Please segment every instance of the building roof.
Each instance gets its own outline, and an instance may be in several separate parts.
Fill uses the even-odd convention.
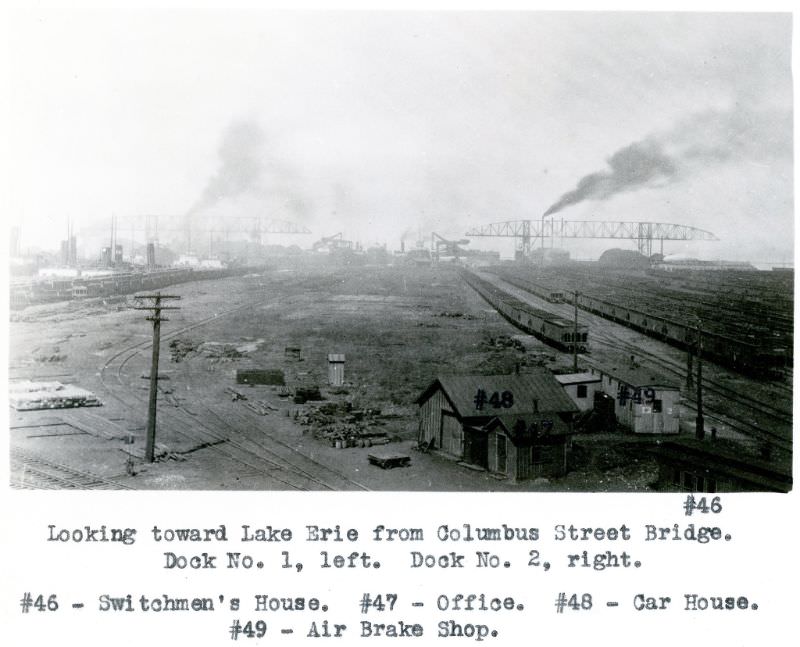
[[[578,373],[555,375],[555,378],[562,386],[574,384],[581,384],[593,382],[600,382],[601,380],[600,376],[589,372],[585,372],[581,373]]]
[[[501,415],[493,418],[482,427],[483,431],[490,431],[500,425],[516,446],[524,446],[544,441],[550,438],[557,438],[565,436],[564,427],[556,428],[553,418],[571,415],[558,412],[554,415],[546,413],[519,415]]]
[[[793,487],[791,459],[781,460],[766,460],[747,455],[739,448],[722,440],[712,442],[707,440],[703,441],[688,437],[683,437],[660,443],[654,450],[660,461],[669,465],[682,465],[711,471],[716,478],[727,476],[743,484],[750,484],[755,490],[769,490],[788,493]]]
[[[634,367],[624,366],[622,367],[615,367],[608,369],[592,369],[593,372],[609,375],[613,378],[632,387],[650,387],[657,386],[675,390],[680,388],[678,383],[674,380],[670,378],[666,378],[657,371],[639,366]]]
[[[490,417],[540,412],[575,412],[579,410],[550,372],[544,370],[525,374],[477,376],[440,376],[416,399],[417,404],[423,404],[438,388],[442,389],[453,407],[462,418]],[[496,392],[501,399],[504,392],[509,392],[514,397],[511,406],[502,406],[502,399],[497,408],[490,400]],[[476,404],[476,397],[480,391],[486,398],[481,402]]]
[[[333,354],[328,354],[328,361],[331,362],[345,362],[345,354],[335,354],[331,353]]]

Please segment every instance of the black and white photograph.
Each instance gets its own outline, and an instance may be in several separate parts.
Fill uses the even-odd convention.
[[[788,492],[792,489],[794,277],[792,14],[762,12],[308,11],[127,8],[18,12],[7,34],[6,132],[3,203],[8,239],[8,484],[17,490],[92,490],[676,493]]]

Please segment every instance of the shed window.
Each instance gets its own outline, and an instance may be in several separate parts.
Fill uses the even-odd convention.
[[[662,399],[655,399],[652,404],[653,408],[653,413],[661,413],[663,409]]]
[[[583,384],[579,384],[578,386],[577,384],[577,397],[580,398],[586,398],[587,396],[587,385]]]

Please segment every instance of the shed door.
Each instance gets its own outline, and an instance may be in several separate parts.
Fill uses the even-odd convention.
[[[496,434],[497,452],[497,472],[503,474],[507,474],[507,440],[505,435],[498,433]]]
[[[459,457],[463,456],[463,432],[461,424],[456,416],[452,412],[442,411],[440,438],[440,447],[445,451]]]

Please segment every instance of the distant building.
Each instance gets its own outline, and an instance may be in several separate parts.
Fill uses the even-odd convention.
[[[615,414],[619,423],[638,434],[679,434],[679,415],[678,402],[680,398],[680,392],[677,384],[643,367],[603,369],[592,368],[591,372],[601,378],[602,391],[615,399]]]
[[[174,261],[172,265],[175,267],[198,267],[200,263],[199,259],[196,255],[191,253],[181,254],[178,259]]]
[[[739,448],[724,445],[721,441],[701,441],[694,438],[683,437],[662,443],[654,450],[659,466],[658,488],[664,490],[680,489],[685,491],[710,493],[759,491],[788,492],[792,489],[791,461],[787,460],[784,466],[778,461],[760,459],[743,455]]]
[[[570,260],[570,255],[568,251],[560,248],[537,248],[530,252],[530,261],[536,265],[549,266],[568,264]]]
[[[595,393],[602,391],[601,377],[590,372],[555,375],[555,379],[561,384],[567,394],[581,411],[587,411],[593,408]]]
[[[520,480],[546,474],[551,475],[563,474],[566,468],[565,460],[574,417],[578,410],[549,371],[539,371],[531,374],[482,376],[453,376],[437,378],[416,400],[420,408],[419,441],[453,456],[497,474]]]
[[[653,269],[663,271],[719,271],[723,270],[754,271],[757,270],[753,265],[747,262],[718,260],[714,261],[701,260],[680,254],[666,256],[661,262],[653,264]]]

